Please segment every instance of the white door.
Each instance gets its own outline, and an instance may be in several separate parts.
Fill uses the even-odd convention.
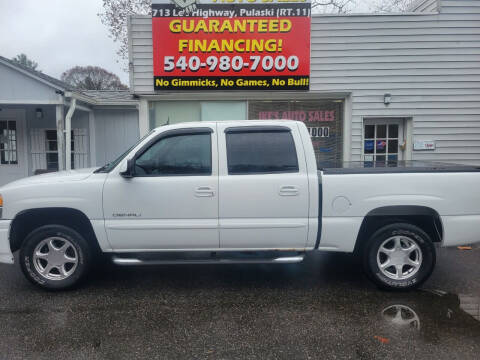
[[[390,119],[364,119],[363,138],[363,160],[367,162],[380,163],[394,163],[397,161],[404,159],[405,142],[404,129],[404,119]]]
[[[113,173],[108,176],[104,189],[104,208],[105,224],[108,238],[114,250],[122,251],[188,250],[219,249],[218,228],[218,178],[217,139],[214,127],[205,126],[204,128],[172,130],[160,135],[146,148],[139,150],[135,157],[135,175],[131,178],[125,178],[118,174]]]
[[[218,123],[219,151],[219,203],[220,247],[228,249],[304,249],[307,240],[309,199],[307,174],[303,148],[295,125],[275,126],[262,125],[257,127],[247,123],[243,126],[230,127],[227,123]]]
[[[25,147],[25,116],[24,111],[18,110],[3,109],[0,113],[0,186],[12,181],[28,176],[28,168]]]

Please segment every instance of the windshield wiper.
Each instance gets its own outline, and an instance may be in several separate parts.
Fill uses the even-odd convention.
[[[94,173],[97,173],[108,172],[106,171],[107,167],[112,163],[108,163],[99,168],[94,171]]]

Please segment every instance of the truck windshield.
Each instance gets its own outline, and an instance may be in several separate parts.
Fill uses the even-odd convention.
[[[114,169],[133,149],[145,139],[151,135],[154,131],[155,130],[152,130],[144,136],[126,151],[116,159],[111,162],[110,162],[95,170],[94,173],[107,173]]]

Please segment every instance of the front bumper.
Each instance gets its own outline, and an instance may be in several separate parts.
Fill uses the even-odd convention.
[[[9,237],[9,232],[10,228],[11,220],[0,220],[0,263],[5,263],[12,264],[14,263],[14,259],[11,251]]]

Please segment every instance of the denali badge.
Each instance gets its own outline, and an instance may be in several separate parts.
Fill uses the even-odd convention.
[[[115,217],[141,217],[141,214],[133,213],[113,213],[112,216]]]

